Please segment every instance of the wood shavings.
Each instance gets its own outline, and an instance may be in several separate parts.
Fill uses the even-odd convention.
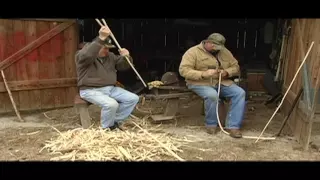
[[[136,131],[132,129],[128,131],[123,131],[117,130],[111,131],[98,128],[85,129],[79,128],[62,132],[53,127],[57,132],[57,136],[46,142],[45,146],[40,151],[46,150],[55,156],[52,161],[105,161],[161,161],[165,156],[168,157],[174,158],[173,153],[182,152],[181,147],[189,143],[190,142],[186,138],[180,139],[166,133],[161,132],[156,129],[160,127],[150,127],[149,130],[136,128]],[[138,124],[145,124],[140,122]]]
[[[37,131],[29,133],[22,134],[24,133],[20,133],[21,137],[22,136],[28,135],[27,136],[35,135],[41,132],[42,131]]]

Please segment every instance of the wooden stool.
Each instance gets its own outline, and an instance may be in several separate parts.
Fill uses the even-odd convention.
[[[74,99],[74,105],[77,110],[77,113],[79,113],[82,127],[85,129],[89,128],[91,125],[91,118],[88,109],[91,104],[91,103],[86,101],[81,98],[79,94],[77,94]]]

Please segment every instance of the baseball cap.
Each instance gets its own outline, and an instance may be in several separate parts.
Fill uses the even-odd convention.
[[[225,46],[226,39],[225,38],[222,34],[218,33],[211,33],[213,34],[209,35],[207,39],[205,40],[211,42],[216,45],[217,50],[220,50],[224,48]]]

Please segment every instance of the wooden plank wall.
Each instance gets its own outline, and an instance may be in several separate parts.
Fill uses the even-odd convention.
[[[319,36],[320,28],[320,19],[292,19],[292,28],[288,43],[288,50],[286,55],[285,64],[285,73],[286,71],[284,82],[283,93],[286,91],[292,80],[297,70],[305,55],[305,54],[301,54],[299,42],[300,36],[302,39],[304,51],[306,53],[309,48],[312,41],[315,41],[315,43],[307,61],[307,65],[310,76],[311,89],[315,89],[315,84],[319,69],[320,61],[320,34]],[[298,105],[293,112],[288,122],[288,124],[298,142],[304,144],[308,142],[308,135],[309,123],[307,119],[309,111],[303,108],[303,101],[300,101]],[[299,90],[303,85],[302,68],[298,75],[296,80],[293,84],[283,104],[282,109],[284,114],[287,114]],[[297,28],[301,28],[301,36],[298,35]],[[299,21],[300,27],[297,26],[297,21]]]
[[[247,74],[248,90],[248,91],[257,92],[262,92],[266,93],[267,92],[263,86],[262,82],[265,74],[264,72],[248,72]]]
[[[73,98],[76,92],[76,71],[74,63],[74,54],[77,49],[78,39],[77,25],[74,24],[51,39],[3,71],[11,88],[13,96],[19,110],[37,110],[73,106]],[[19,50],[31,42],[35,40],[62,22],[46,21],[0,19],[0,62]],[[3,78],[0,78],[0,113],[8,113],[13,112],[13,108],[3,82]]]

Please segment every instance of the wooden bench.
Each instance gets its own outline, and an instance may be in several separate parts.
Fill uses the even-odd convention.
[[[162,86],[155,88],[152,89],[153,94],[144,95],[143,97],[149,99],[167,99],[167,104],[166,106],[163,114],[155,115],[151,116],[154,121],[156,121],[169,120],[174,118],[178,112],[179,108],[179,100],[180,98],[191,97],[195,95],[199,97],[199,96],[184,86],[178,86]],[[223,125],[227,116],[229,100],[221,97],[220,100],[221,100],[219,106],[219,119]],[[202,114],[203,116],[205,112],[204,107],[204,100],[202,100]]]
[[[165,110],[164,114],[158,117],[156,116],[153,118],[155,119],[159,118],[159,120],[163,120],[170,119],[174,117],[178,111],[179,103],[179,98],[188,96],[193,95],[195,95],[195,93],[188,90],[180,87],[164,86],[165,87],[156,88],[155,90],[155,94],[147,95],[141,97],[156,99],[168,99],[168,103],[165,109]],[[81,98],[79,94],[77,94],[74,99],[74,105],[76,109],[80,116],[81,126],[85,129],[89,128],[91,125],[91,118],[88,109],[90,105],[92,105],[93,104]],[[221,99],[225,101],[220,102],[219,107],[219,117],[222,124],[224,124],[224,122],[227,116],[228,105],[229,101],[223,98]],[[168,94],[158,94],[158,90],[161,90],[159,89],[165,90],[169,90],[172,91]],[[202,99],[202,109],[203,107],[202,113],[204,116],[204,102]],[[181,92],[180,93],[176,93],[177,90]],[[175,93],[172,93],[173,90]],[[224,102],[226,101],[227,103]]]
[[[86,129],[90,127],[91,125],[91,118],[88,109],[89,106],[93,104],[81,98],[79,94],[77,94],[74,99],[74,105],[77,111],[78,114],[79,112],[82,127]],[[124,88],[124,85],[121,83],[117,81],[115,86],[119,87]]]
[[[74,105],[77,111],[78,114],[79,112],[81,124],[84,129],[86,129],[90,127],[91,125],[91,118],[89,113],[88,108],[92,103],[89,102],[82,99],[79,94],[77,94],[74,99]]]

